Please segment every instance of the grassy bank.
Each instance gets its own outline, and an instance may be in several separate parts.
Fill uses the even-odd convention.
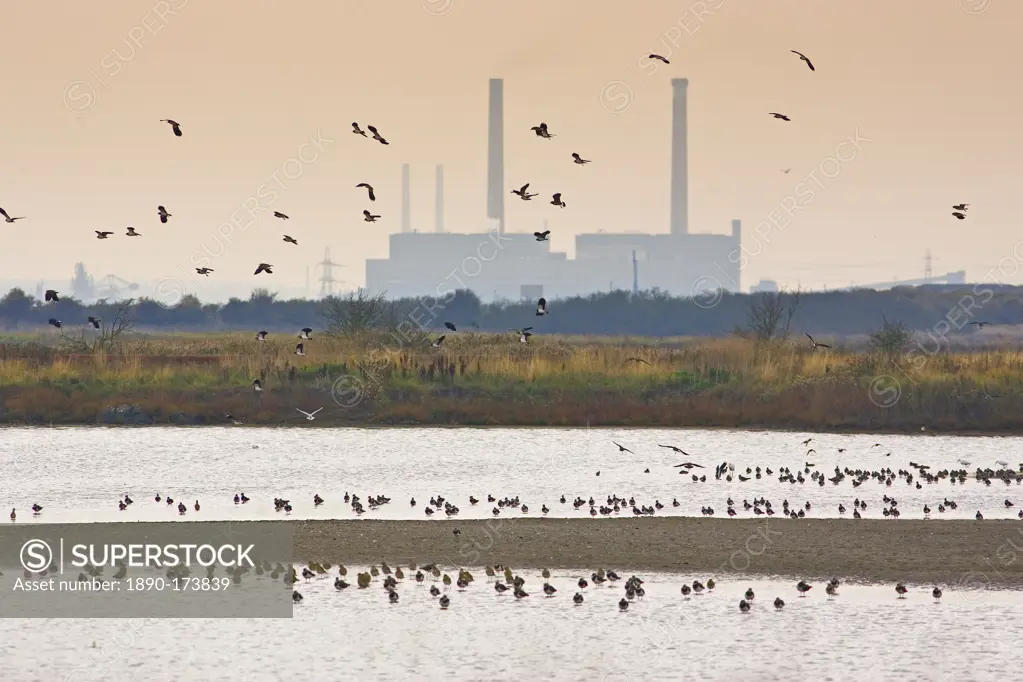
[[[305,358],[293,354],[298,339],[278,336],[260,344],[250,334],[145,336],[121,345],[116,352],[72,355],[30,338],[6,337],[0,345],[0,421],[7,423],[142,423],[221,424],[228,413],[247,424],[426,424],[505,425],[754,426],[809,429],[915,431],[921,430],[1023,432],[1023,354],[1011,348],[896,357],[840,349],[813,351],[799,342],[762,347],[739,339],[698,340],[565,337],[533,337],[526,346],[513,335],[449,333],[441,349],[433,349],[425,336],[403,344],[385,337],[341,341],[315,335],[305,343]],[[307,422],[295,409],[312,410],[325,407],[314,422]],[[251,389],[254,378],[260,378],[266,390],[260,396]]]

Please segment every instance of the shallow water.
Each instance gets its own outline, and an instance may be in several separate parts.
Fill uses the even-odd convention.
[[[329,575],[295,585],[305,599],[294,608],[294,620],[0,620],[0,679],[23,682],[143,679],[147,682],[241,680],[252,682],[304,679],[329,680],[586,680],[594,682],[628,682],[644,680],[718,680],[725,682],[792,680],[856,680],[941,681],[1014,679],[1011,656],[1023,610],[1023,592],[947,591],[937,604],[930,595],[930,586],[911,585],[907,599],[898,599],[892,585],[841,585],[838,597],[829,600],[818,583],[805,598],[798,597],[794,580],[719,580],[715,590],[685,599],[679,586],[709,576],[643,574],[645,596],[634,599],[625,613],[619,610],[623,584],[577,588],[576,581],[592,571],[556,571],[549,581],[559,592],[545,599],[538,570],[523,573],[530,596],[518,602],[509,592],[498,596],[481,568],[474,570],[475,581],[463,592],[429,576],[422,586],[407,578],[398,585],[399,603],[389,604],[378,577],[368,589],[349,588],[339,594],[333,587],[334,568]],[[428,591],[432,583],[450,596],[451,606],[443,611]],[[750,614],[740,613],[737,604],[750,586],[756,594]],[[571,595],[582,591],[586,602],[574,606]],[[771,604],[777,595],[787,602],[780,612]],[[349,567],[348,579],[354,583],[355,567]],[[249,575],[244,580],[270,580]]]
[[[729,430],[430,428],[370,429],[221,427],[43,428],[0,429],[0,506],[18,509],[17,523],[197,519],[211,520],[284,518],[285,513],[274,511],[273,497],[290,499],[294,518],[356,518],[355,511],[343,499],[344,493],[390,496],[391,503],[366,511],[362,518],[421,519],[431,496],[440,495],[460,508],[459,518],[491,517],[493,506],[486,497],[517,497],[538,517],[545,503],[552,517],[580,517],[588,514],[588,504],[574,510],[570,502],[577,496],[603,503],[610,494],[634,498],[638,505],[664,504],[658,515],[698,516],[703,506],[713,507],[717,516],[724,515],[729,496],[735,501],[738,517],[750,517],[741,502],[765,496],[779,513],[784,498],[797,510],[810,501],[809,517],[838,517],[841,503],[851,512],[855,497],[867,502],[864,518],[880,518],[885,494],[897,498],[902,519],[922,518],[924,503],[932,507],[931,519],[972,519],[979,509],[986,518],[1016,518],[1023,501],[1023,485],[1002,483],[926,484],[919,490],[898,477],[890,488],[872,479],[853,489],[849,478],[836,485],[779,483],[778,468],[786,465],[796,474],[809,461],[830,478],[836,467],[910,469],[910,461],[940,469],[984,466],[998,469],[998,459],[1018,468],[1023,437],[827,435]],[[737,474],[758,466],[774,469],[774,475],[742,482],[714,479],[714,466],[724,461],[735,463]],[[687,460],[703,465],[706,483],[697,483],[671,466]],[[937,505],[945,498],[958,502],[958,509],[937,513]],[[693,457],[678,456],[657,444],[676,444]],[[122,513],[116,504],[126,493],[136,502]],[[242,491],[253,501],[235,506],[232,496]],[[174,507],[153,501],[156,493],[174,498]],[[612,441],[623,444],[637,454],[620,453]],[[45,508],[36,518],[29,511],[34,502]],[[502,517],[523,515],[519,509],[503,509]],[[184,516],[175,511],[179,499],[189,508]],[[326,502],[314,509],[312,495],[320,494]],[[800,442],[812,437],[810,456]],[[470,494],[481,500],[475,507],[468,503]],[[202,511],[191,508],[198,499]]]

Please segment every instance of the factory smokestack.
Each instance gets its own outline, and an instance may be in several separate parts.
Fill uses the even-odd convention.
[[[406,163],[402,165],[402,185],[401,230],[404,234],[411,231],[410,218],[410,165]]]
[[[444,207],[443,202],[444,198],[443,189],[443,165],[437,164],[435,182],[436,187],[435,206],[435,229],[436,233],[442,233],[444,230]]]
[[[680,235],[688,234],[688,187],[687,164],[687,117],[686,106],[688,79],[677,78],[671,80],[673,91],[671,180],[671,199],[670,230],[671,234]]]
[[[504,206],[503,153],[503,79],[490,79],[489,84],[488,154],[487,183],[487,217],[492,220],[497,220],[499,232],[503,234],[505,226]]]

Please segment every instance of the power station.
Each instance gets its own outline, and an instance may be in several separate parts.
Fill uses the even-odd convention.
[[[532,298],[541,295],[555,299],[615,289],[656,289],[675,296],[690,296],[703,290],[716,288],[740,292],[739,252],[741,241],[741,221],[732,220],[730,235],[690,234],[688,216],[687,102],[688,79],[673,79],[670,221],[668,233],[654,234],[597,232],[575,236],[576,259],[568,259],[565,253],[551,252],[549,241],[537,242],[532,232],[516,233],[506,231],[504,171],[503,79],[490,79],[489,88],[486,231],[466,234],[443,232],[443,167],[436,168],[436,204],[435,233],[410,231],[410,171],[407,163],[402,168],[402,207],[401,232],[389,236],[389,258],[366,260],[366,283],[368,292],[393,298],[443,294],[454,289],[469,288],[483,300]]]

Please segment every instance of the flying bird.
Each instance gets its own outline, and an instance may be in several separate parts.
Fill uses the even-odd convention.
[[[538,242],[548,241],[548,237],[550,233],[550,230],[546,230],[542,232],[534,232],[534,236]]]
[[[546,299],[542,297],[538,299],[536,315],[539,316],[545,315],[549,313],[546,307]]]
[[[790,51],[798,55],[802,61],[806,62],[806,63],[811,71],[815,71],[815,68],[810,60],[806,56],[799,52],[794,50]]]
[[[968,324],[973,325],[977,325],[979,329],[981,329],[985,326],[990,324],[989,322],[983,321],[973,321]]]
[[[262,272],[266,272],[268,274],[273,274],[272,269],[273,265],[262,263],[260,263],[254,273],[254,275],[258,275]]]
[[[199,274],[204,275],[208,277],[208,273],[212,272],[215,270],[205,267],[201,267],[203,268],[195,268],[196,272]]]
[[[448,329],[452,331],[457,331],[455,326],[454,323],[450,322],[444,322],[444,326]]]
[[[355,186],[357,188],[366,188],[368,192],[368,196],[371,201],[375,201],[375,197],[374,188],[370,184],[366,183],[360,183]]]
[[[685,456],[692,456],[684,451],[676,446],[672,445],[662,445],[658,444],[659,447],[672,449],[675,453],[684,455]],[[677,466],[682,466],[681,464]]]
[[[126,236],[142,236],[140,233],[136,232],[134,228],[129,226],[128,228],[127,226],[127,231]]]
[[[354,134],[358,134],[364,137],[368,136],[359,126],[358,122],[353,122],[352,125]]]
[[[169,218],[172,214],[168,213],[165,207],[161,205],[162,206],[158,206],[158,213],[161,223],[167,224]]]
[[[563,208],[567,207],[567,204],[561,200],[561,193],[554,193],[552,199],[551,204]]]
[[[0,208],[0,215],[2,215],[7,223],[13,223],[17,220],[23,219],[25,217],[12,217],[2,208]]]
[[[678,465],[674,465],[673,468],[683,468],[688,470],[692,468],[704,468],[703,466],[696,463],[690,462],[685,462]],[[680,471],[679,473],[684,473]]]
[[[305,356],[304,349],[304,344],[302,343],[298,343],[296,347],[295,354],[299,356]]]
[[[375,127],[371,125],[367,126],[368,130],[372,133],[373,138],[382,144],[387,145],[389,144],[387,140],[380,135]]]
[[[364,220],[367,222],[374,222],[382,216],[372,214],[367,210],[363,210]]]
[[[627,452],[631,454],[635,454],[634,452],[617,443],[617,442],[612,441],[619,449],[620,453],[623,452]]]
[[[46,290],[45,293],[44,300],[47,302],[52,301],[59,302],[58,292],[54,290]]]
[[[670,64],[670,61],[664,57],[660,55],[656,54],[652,54],[648,55],[649,60],[650,59],[655,59],[660,61],[666,64]]]
[[[161,122],[167,122],[171,127],[175,136],[182,137],[182,132],[179,123],[173,120],[169,119],[162,119]]]
[[[958,212],[953,212],[952,215],[958,219],[961,220],[965,219],[965,214],[957,211]]]
[[[545,139],[549,139],[556,135],[549,134],[547,123],[541,122],[539,126],[535,126],[530,129],[534,131],[537,136]]]
[[[532,327],[524,327],[526,328],[518,329],[513,328],[509,330],[516,332],[518,335],[519,333],[521,343],[528,343],[528,338],[533,335],[529,332],[534,328]]]
[[[963,203],[952,206],[953,210],[960,211],[966,211],[968,208],[970,204]]]
[[[88,321],[95,329],[99,329],[100,327],[101,318],[97,318],[92,316],[88,316]]]
[[[826,344],[819,343],[814,340],[807,332],[806,335],[810,341],[811,345],[813,349],[822,348],[831,348],[831,346]]]
[[[532,194],[527,191],[530,183],[527,183],[520,188],[521,189],[511,191],[512,194],[515,194],[524,200],[529,200],[533,197],[538,195],[536,194]]]
[[[436,348],[440,348],[443,342],[446,337],[447,336],[443,335],[439,337],[432,343],[432,347]]]
[[[298,245],[298,241],[288,235],[284,235],[283,237],[283,241],[297,245]]]
[[[635,357],[631,357],[626,359],[623,363],[624,364],[631,361],[640,362],[649,366],[650,364],[649,362],[643,359]]]
[[[791,168],[786,168],[788,169],[784,169],[780,172],[784,172],[782,173],[787,174],[791,171]]]
[[[264,342],[266,341],[266,336],[268,332],[266,331],[258,331],[256,337],[255,337],[257,341]]]
[[[311,339],[312,328],[307,327],[300,330],[299,338],[308,340]]]
[[[589,163],[592,161],[583,159],[576,153],[571,153],[575,164],[581,165],[584,164]]]
[[[323,409],[322,407],[310,413],[297,408],[295,409],[301,413],[306,416],[307,420],[314,420],[316,414]]]
[[[791,119],[787,116],[783,114],[774,112],[769,112],[769,114],[777,119],[780,119],[786,121],[790,121]]]
[[[289,216],[283,213],[278,211],[274,211],[273,216],[280,219],[286,220],[290,219]]]
[[[105,231],[95,231],[98,239],[105,239],[109,236],[113,234],[113,232]]]
[[[59,329],[63,326],[62,325],[61,321],[55,318],[49,318],[48,323],[49,324]]]
[[[255,392],[262,392],[263,390],[262,384],[259,378],[253,380],[253,388]]]

